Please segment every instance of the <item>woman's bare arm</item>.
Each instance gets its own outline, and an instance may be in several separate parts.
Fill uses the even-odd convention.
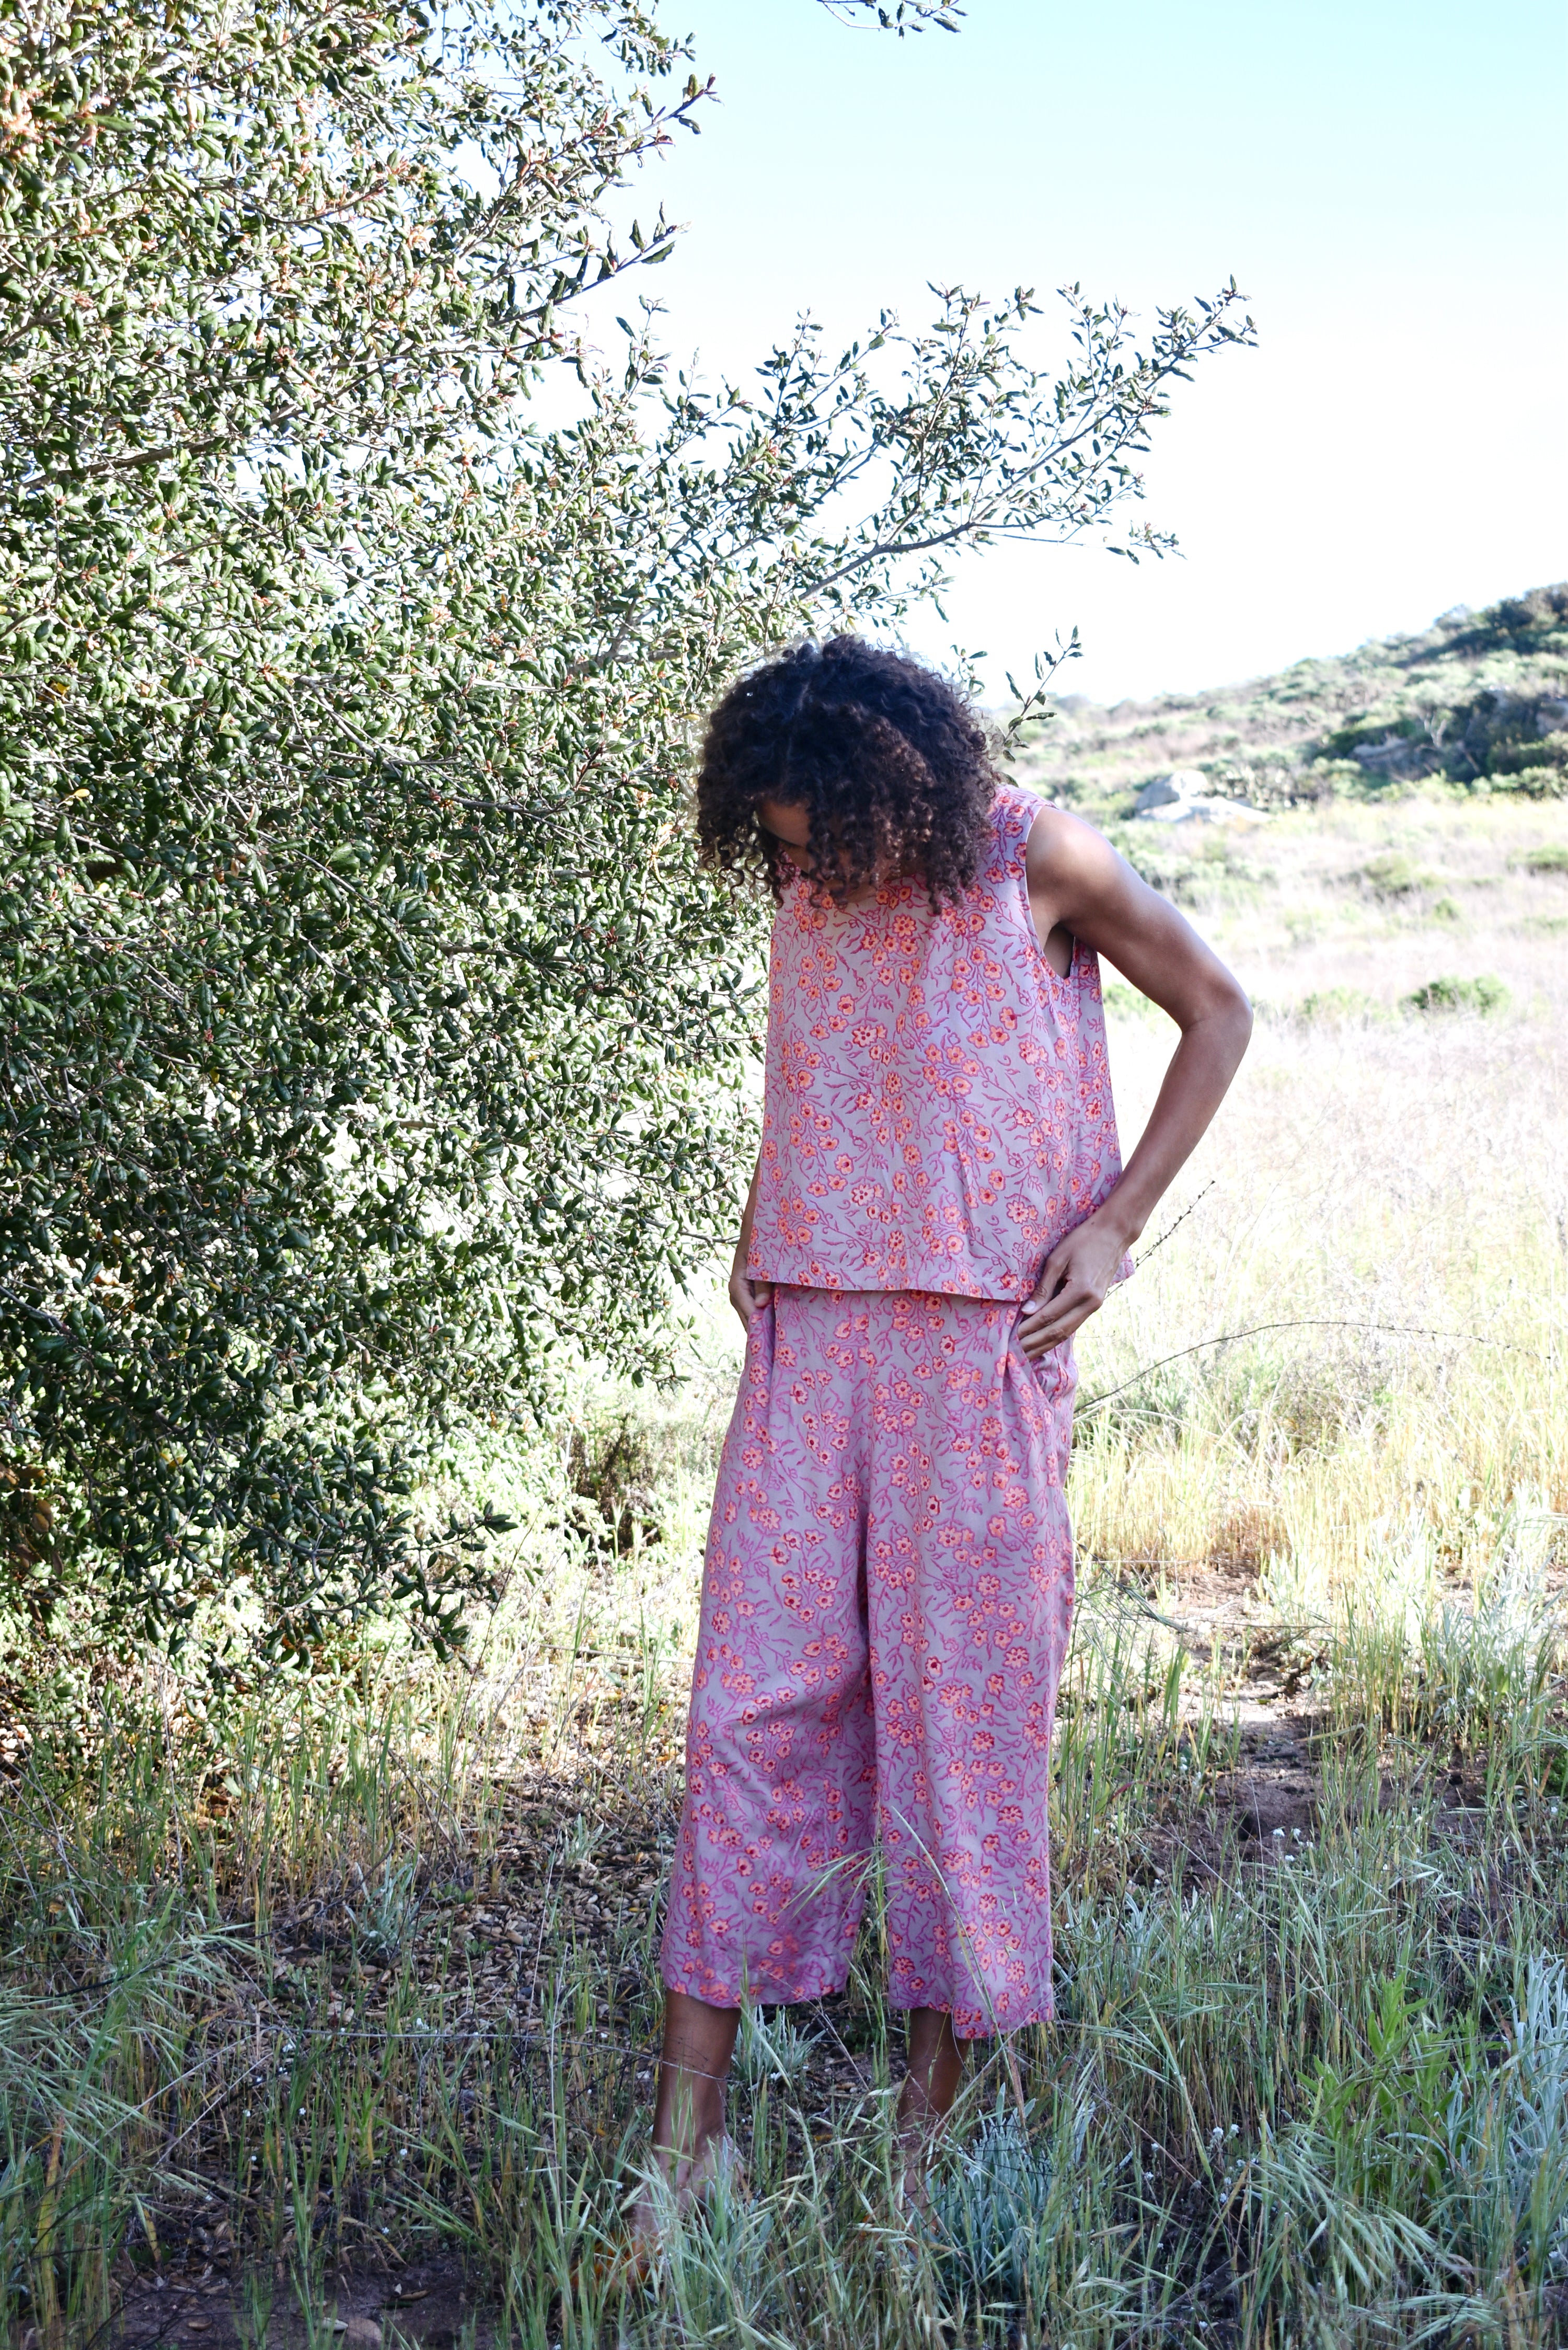
[[[729,1283],[729,1297],[743,1325],[748,1327],[755,1313],[769,1304],[773,1295],[772,1283],[749,1277],[746,1267],[755,1211],[760,1173],[760,1153],[747,1195]]]
[[[1143,1135],[1107,1201],[1050,1253],[1019,1327],[1023,1351],[1033,1358],[1072,1335],[1102,1304],[1127,1246],[1141,1233],[1156,1204],[1210,1126],[1245,1051],[1251,1029],[1251,1010],[1240,984],[1174,907],[1142,880],[1094,828],[1060,810],[1045,809],[1033,827],[1026,850],[1028,891],[1041,941],[1061,926],[1108,960],[1177,1023],[1181,1034]]]

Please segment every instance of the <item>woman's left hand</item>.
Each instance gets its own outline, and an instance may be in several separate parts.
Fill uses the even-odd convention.
[[[1127,1246],[1127,1235],[1101,1210],[1066,1236],[1050,1253],[1019,1324],[1019,1336],[1023,1353],[1032,1361],[1071,1336],[1101,1305],[1120,1267]]]

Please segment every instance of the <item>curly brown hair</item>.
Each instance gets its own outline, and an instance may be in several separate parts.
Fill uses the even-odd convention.
[[[989,835],[988,815],[999,782],[986,733],[977,716],[940,676],[913,658],[845,632],[819,646],[807,641],[749,671],[724,695],[709,721],[697,782],[698,828],[701,862],[709,868],[764,876],[776,899],[797,869],[757,816],[763,799],[807,810],[814,886],[840,902],[854,891],[898,874],[921,879],[936,906],[956,903],[979,876]]]

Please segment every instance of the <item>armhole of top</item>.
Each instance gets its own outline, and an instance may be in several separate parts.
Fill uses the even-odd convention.
[[[1036,931],[1029,893],[1026,858],[1027,844],[1039,816],[1049,809],[1066,814],[1058,802],[1041,794],[1027,795],[1032,806],[1018,839],[1018,888],[1027,935],[1034,950],[1040,968],[1055,989],[1068,992],[1072,1003],[1076,1007],[1081,994],[1082,963],[1090,951],[1076,932],[1072,933],[1073,950],[1066,973],[1055,972]]]
[[[1038,816],[1051,803],[1039,794],[1027,791],[1023,786],[1008,786],[1009,791],[1016,805],[1012,823],[1015,837],[1012,854],[1018,863],[1021,879],[1027,888],[1025,862],[1028,842]]]

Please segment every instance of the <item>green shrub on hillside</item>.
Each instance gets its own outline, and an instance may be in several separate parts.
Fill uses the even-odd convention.
[[[1224,689],[1102,709],[1075,695],[1056,701],[1052,723],[1032,729],[1028,747],[1041,778],[1052,791],[1089,813],[1174,766],[1199,768],[1217,790],[1268,808],[1314,805],[1340,795],[1376,800],[1421,785],[1553,796],[1568,792],[1568,583],[1542,588],[1477,613],[1451,611],[1418,635],[1370,642],[1342,658],[1305,660],[1277,674]]]
[[[1408,1008],[1419,1012],[1472,1011],[1484,1015],[1505,1008],[1511,1000],[1509,988],[1493,974],[1482,974],[1468,978],[1452,975],[1441,976],[1421,986],[1403,1000]]]
[[[1516,688],[1489,687],[1468,701],[1423,708],[1418,715],[1403,712],[1399,693],[1324,737],[1317,756],[1357,763],[1369,786],[1436,775],[1472,786],[1501,783],[1548,795],[1561,789],[1568,764],[1568,701],[1560,691],[1531,690],[1532,681],[1521,679]]]
[[[1417,867],[1403,852],[1389,852],[1372,858],[1361,870],[1361,877],[1376,896],[1397,899],[1436,885],[1438,877]]]

